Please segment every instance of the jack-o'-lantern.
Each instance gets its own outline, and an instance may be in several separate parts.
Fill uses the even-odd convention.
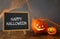
[[[47,31],[49,35],[55,35],[57,31],[55,27],[49,27]]]
[[[32,29],[34,32],[35,33],[42,33],[47,32],[48,26],[49,25],[45,24],[47,23],[39,19],[32,19]]]

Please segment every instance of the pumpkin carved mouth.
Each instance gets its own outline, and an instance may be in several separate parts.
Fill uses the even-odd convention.
[[[34,27],[39,31],[43,30],[42,31],[45,29],[43,25],[42,26],[38,26],[38,24]]]
[[[40,29],[36,27],[37,30],[40,31],[45,29],[46,28],[42,28]]]

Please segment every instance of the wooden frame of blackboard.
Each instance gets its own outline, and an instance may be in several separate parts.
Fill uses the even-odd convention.
[[[20,12],[19,11],[16,11],[16,12],[11,12],[12,13],[18,14],[19,13],[21,14],[21,13],[28,13],[28,29],[17,29],[17,30],[4,30],[4,23],[5,21],[4,21],[4,15],[3,15],[3,28],[2,29],[3,29],[3,31],[8,31],[9,33],[10,31],[29,31],[30,30],[30,16],[28,11],[20,11]],[[7,13],[10,13],[10,12],[7,12]],[[4,14],[5,14],[5,13]]]

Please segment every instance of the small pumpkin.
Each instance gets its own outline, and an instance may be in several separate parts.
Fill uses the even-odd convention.
[[[47,31],[49,35],[55,35],[57,31],[55,27],[49,27]]]
[[[39,19],[33,19],[32,22],[32,29],[34,32],[35,33],[42,33],[47,32],[48,26],[49,25],[45,24],[47,23]]]

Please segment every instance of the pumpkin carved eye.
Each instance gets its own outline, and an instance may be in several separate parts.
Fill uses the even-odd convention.
[[[39,26],[37,23],[36,26]]]
[[[50,33],[55,32],[51,29],[49,29]]]
[[[37,28],[41,28],[37,23],[36,26]]]
[[[44,27],[43,24],[42,27]]]

